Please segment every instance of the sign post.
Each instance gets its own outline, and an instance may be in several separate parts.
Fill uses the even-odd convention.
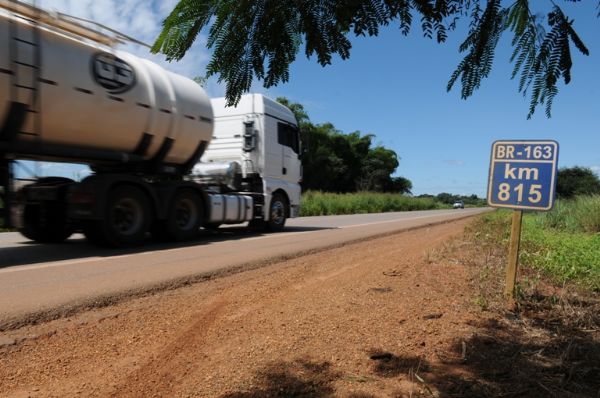
[[[487,202],[491,207],[509,208],[514,210],[512,220],[511,237],[504,294],[508,300],[513,301],[516,282],[523,210],[546,211],[553,209],[557,170],[558,152],[558,142],[550,140],[513,140],[493,142],[489,174]]]
[[[521,234],[522,217],[523,211],[521,210],[514,210],[512,218],[511,239],[510,243],[506,276],[506,281],[504,295],[510,300],[514,300],[514,294],[518,264],[518,258]]]

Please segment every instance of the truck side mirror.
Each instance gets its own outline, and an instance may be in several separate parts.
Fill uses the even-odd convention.
[[[244,138],[243,145],[243,152],[250,152],[256,149],[256,134],[254,130],[254,121],[248,121],[244,122],[245,128],[243,138]]]

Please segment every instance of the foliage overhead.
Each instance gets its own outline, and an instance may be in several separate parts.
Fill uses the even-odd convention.
[[[381,27],[395,24],[403,35],[407,35],[418,20],[424,36],[441,43],[446,41],[448,32],[454,30],[461,19],[469,20],[469,31],[459,50],[466,54],[451,76],[446,89],[450,90],[460,80],[462,98],[469,98],[491,71],[497,43],[504,32],[512,32],[513,53],[510,60],[514,65],[512,78],[519,76],[519,92],[530,96],[529,118],[539,104],[545,104],[546,115],[550,117],[551,106],[558,91],[558,83],[561,78],[567,85],[571,79],[571,44],[582,54],[588,55],[589,51],[573,28],[573,21],[565,15],[559,5],[552,1],[548,2],[551,6],[546,16],[534,13],[530,6],[535,2],[528,0],[517,0],[509,2],[498,0],[218,0],[180,0],[163,24],[163,28],[152,49],[154,53],[163,52],[169,60],[179,60],[184,56],[204,27],[209,29],[207,47],[215,50],[207,67],[206,77],[217,75],[219,82],[225,82],[228,105],[236,104],[243,93],[249,91],[254,78],[262,80],[267,88],[289,80],[289,66],[295,59],[302,46],[307,57],[316,56],[318,63],[324,66],[331,64],[334,54],[344,60],[350,57],[351,44],[349,36],[377,36]],[[563,0],[575,3],[579,0]]]
[[[558,197],[567,199],[582,195],[600,195],[600,178],[589,168],[576,166],[569,168],[562,168],[558,170],[556,192]]]
[[[342,193],[361,191],[404,193],[409,193],[412,188],[411,181],[403,177],[392,177],[399,164],[399,159],[396,153],[392,150],[379,145],[373,146],[374,135],[370,134],[364,135],[357,131],[347,134],[341,133],[332,123],[313,124],[304,108],[301,104],[291,102],[286,98],[281,97],[276,100],[286,106],[295,114],[299,126],[301,138],[305,149],[302,157],[303,171],[303,177],[302,186],[304,190],[311,190]]]

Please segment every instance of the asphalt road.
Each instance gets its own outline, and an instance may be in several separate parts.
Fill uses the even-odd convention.
[[[274,234],[259,234],[250,232],[241,227],[222,228],[218,233],[207,233],[197,242],[182,244],[161,244],[149,242],[143,248],[120,250],[100,248],[88,244],[80,235],[60,245],[39,245],[27,240],[17,233],[0,233],[0,329],[36,314],[48,314],[59,309],[65,310],[99,302],[108,298],[148,290],[159,285],[221,272],[225,270],[318,249],[368,237],[482,213],[490,209],[476,209],[420,211],[342,216],[308,217],[289,220],[285,232]]]

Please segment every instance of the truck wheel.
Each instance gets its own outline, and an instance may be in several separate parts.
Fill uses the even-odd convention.
[[[164,222],[164,226],[169,239],[175,241],[185,241],[194,239],[198,237],[200,233],[200,228],[203,218],[203,204],[201,196],[194,191],[189,189],[179,190],[173,197],[167,218]]]
[[[27,238],[40,243],[58,243],[62,242],[71,236],[74,232],[74,228],[68,219],[66,206],[62,200],[57,201],[42,202],[35,204],[25,203],[22,216],[22,227],[18,231]],[[41,186],[57,187],[63,200],[66,195],[66,190],[68,185],[75,181],[62,177],[44,177],[38,179],[36,182],[23,188],[23,191]]]
[[[43,210],[42,205],[26,204],[23,213],[23,227],[18,231],[27,238],[40,243],[59,243],[64,241],[72,235],[73,231],[66,218],[66,210],[61,206],[48,206]]]
[[[272,198],[269,209],[269,219],[266,223],[266,230],[273,232],[279,232],[283,230],[285,225],[286,219],[286,215],[288,214],[287,207],[287,202],[283,195],[275,193]]]
[[[96,228],[92,228],[90,236],[91,240],[104,243],[110,246],[117,247],[135,246],[143,243],[146,234],[152,222],[152,215],[150,203],[145,193],[139,188],[129,185],[123,185],[116,188],[109,194],[103,220],[100,221],[100,226],[99,230],[92,232]],[[100,236],[94,236],[98,232]]]

